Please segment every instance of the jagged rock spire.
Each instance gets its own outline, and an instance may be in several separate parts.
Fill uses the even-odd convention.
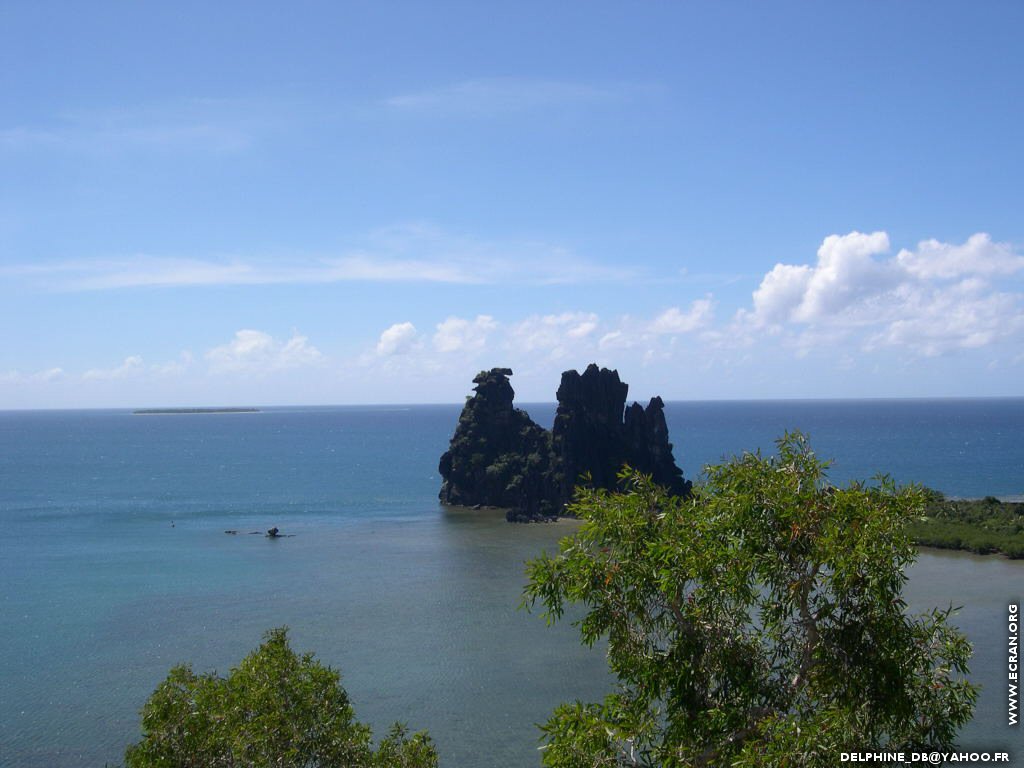
[[[581,374],[574,370],[564,372],[557,392],[558,406],[552,431],[544,430],[513,405],[514,392],[508,379],[512,369],[495,367],[474,377],[475,395],[467,400],[448,451],[441,458],[439,469],[443,479],[440,500],[448,504],[508,507],[510,520],[538,519],[559,516],[577,484],[584,481],[601,488],[616,488],[618,472],[627,464],[647,474],[676,494],[687,494],[691,488],[673,459],[661,397],[653,397],[646,409],[637,403],[624,410],[628,386],[620,380],[617,372],[592,364]]]

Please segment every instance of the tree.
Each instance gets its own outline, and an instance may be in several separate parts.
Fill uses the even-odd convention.
[[[372,747],[370,728],[357,722],[338,672],[317,662],[311,654],[297,655],[289,646],[286,627],[267,631],[263,643],[224,678],[213,673],[197,674],[187,665],[174,667],[145,704],[142,713],[143,739],[126,750],[127,768],[221,768],[436,768],[437,755],[429,736],[422,732],[409,736],[404,726],[396,724],[375,752]]]
[[[793,432],[778,441],[778,457],[747,454],[706,470],[706,482],[688,498],[671,496],[638,473],[624,470],[625,493],[579,490],[572,511],[585,521],[576,534],[563,539],[557,556],[544,555],[528,564],[529,582],[523,595],[526,607],[541,606],[549,623],[562,617],[568,602],[582,603],[586,613],[577,623],[584,643],[591,645],[606,637],[608,663],[618,679],[618,690],[600,703],[562,704],[544,726],[544,765],[554,768],[602,766],[833,766],[843,750],[938,748],[952,745],[958,730],[971,717],[977,690],[964,679],[971,648],[965,637],[947,623],[952,608],[909,617],[901,593],[914,552],[906,531],[907,521],[920,514],[925,499],[919,487],[898,488],[888,479],[840,488],[827,484],[826,463],[817,459],[803,436]]]

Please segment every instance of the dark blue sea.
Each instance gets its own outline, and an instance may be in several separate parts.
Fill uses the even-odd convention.
[[[437,463],[458,417],[459,406],[270,408],[251,414],[137,416],[128,411],[0,412],[0,600],[0,766],[52,768],[117,764],[127,744],[138,738],[138,709],[173,664],[188,661],[198,670],[226,670],[256,645],[267,628],[288,624],[295,646],[340,669],[359,716],[380,732],[394,719],[431,730],[446,768],[538,766],[538,724],[561,700],[601,698],[610,688],[600,649],[582,649],[570,625],[547,628],[539,617],[517,610],[525,560],[553,547],[573,524],[509,525],[498,513],[443,509],[437,502]],[[714,402],[669,403],[667,413],[677,460],[688,477],[698,478],[703,465],[746,450],[769,451],[785,429],[805,430],[819,455],[835,459],[830,475],[837,483],[888,473],[901,482],[920,482],[954,496],[1024,497],[1024,399]],[[1024,596],[1024,563],[953,553],[925,552],[911,571],[908,592],[913,609],[962,604],[958,620],[977,645],[972,675],[986,687],[965,741],[987,748],[1019,744],[1005,725],[1005,608],[1010,599]],[[538,423],[551,425],[553,405],[525,406]],[[275,526],[293,537],[275,540],[248,534]]]

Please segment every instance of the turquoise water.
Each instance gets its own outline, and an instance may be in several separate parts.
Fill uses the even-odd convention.
[[[124,411],[0,412],[0,568],[4,620],[0,625],[0,764],[7,766],[82,766],[116,762],[138,731],[138,709],[172,664],[189,660],[198,669],[226,669],[257,644],[264,629],[288,623],[296,646],[341,669],[359,717],[382,729],[395,718],[432,731],[448,768],[538,765],[536,728],[558,701],[602,696],[609,684],[600,650],[581,649],[568,625],[547,629],[539,618],[517,611],[524,560],[555,544],[572,524],[512,526],[496,514],[445,511],[436,504],[436,464],[458,416],[458,406],[272,409],[257,414],[136,416]],[[867,477],[881,470],[961,496],[1024,494],[1024,400],[1015,400],[728,403],[672,403],[666,408],[678,458],[689,478],[701,464],[750,447],[768,448],[784,427],[808,430],[819,453],[837,458],[833,478]],[[999,681],[1004,603],[1020,596],[1024,563],[931,552],[914,569],[908,594],[914,606],[964,604],[959,620],[978,645],[974,677],[989,684],[967,740],[987,746],[1009,739]],[[247,534],[273,525],[295,536],[277,541]],[[551,423],[552,405],[528,406],[539,423]]]

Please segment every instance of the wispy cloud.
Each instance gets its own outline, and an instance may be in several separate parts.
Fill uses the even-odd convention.
[[[579,258],[565,248],[536,241],[493,242],[463,235],[452,235],[428,226],[415,225],[385,229],[370,235],[363,246],[340,256],[274,258],[240,257],[216,258],[185,258],[145,255],[117,259],[73,260],[19,264],[0,268],[0,276],[28,281],[38,287],[58,291],[90,291],[152,287],[172,287],[238,285],[310,284],[344,282],[410,282],[464,284],[512,283],[527,284],[562,284],[627,280],[636,273],[624,267],[602,265]]]
[[[251,102],[235,99],[195,98],[166,102],[88,110],[65,111],[44,122],[0,127],[0,150],[28,150],[100,152],[118,152],[135,149],[160,150],[193,150],[217,152],[238,152],[251,146],[259,133],[275,120],[272,111]]]
[[[166,257],[139,255],[129,259],[61,262],[49,264],[21,265],[0,269],[0,275],[35,278],[37,282],[55,290],[68,291],[87,291],[150,287],[177,287],[231,285],[311,284],[349,281],[478,283],[485,281],[483,277],[456,264],[435,263],[422,260],[379,258],[361,255],[336,258],[306,259],[290,259],[285,262],[262,259],[231,258],[222,260]]]
[[[557,80],[508,78],[478,78],[396,95],[384,100],[384,104],[393,110],[412,113],[474,117],[497,116],[549,108],[591,106],[618,102],[657,90],[651,86],[625,83],[596,84]]]

